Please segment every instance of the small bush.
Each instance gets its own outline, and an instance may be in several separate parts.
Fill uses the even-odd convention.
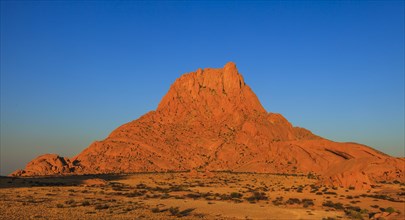
[[[102,205],[104,204],[99,204],[97,205],[96,205],[95,209],[98,210],[107,209],[110,207],[106,204]]]
[[[190,193],[186,195],[186,197],[193,198],[193,199],[197,199],[201,198],[201,195],[197,193]]]
[[[135,197],[141,196],[144,195],[143,193],[135,191],[136,192],[132,192],[124,194],[123,195],[130,198]]]
[[[66,201],[65,200],[65,204],[69,204],[67,205],[75,203],[75,200],[71,199]]]
[[[160,212],[160,209],[157,207],[153,208],[150,210],[154,213],[156,213]]]
[[[334,202],[327,200],[329,201],[327,201],[322,204],[323,206],[328,207],[335,208],[337,210],[344,210],[343,204],[341,203],[332,203]]]
[[[350,211],[346,212],[346,214],[349,218],[350,216],[350,219],[362,219],[360,220],[364,219],[361,213],[353,210],[348,210]]]
[[[302,199],[303,207],[306,208],[313,206],[314,206],[314,203],[312,199]]]
[[[395,212],[396,211],[393,207],[389,207],[385,209],[385,212],[391,213],[390,214]]]
[[[301,204],[301,203],[300,199],[296,198],[289,198],[286,202],[286,204],[292,205],[297,204]]]
[[[234,199],[237,198],[239,199],[240,198],[243,196],[241,193],[236,192],[232,192],[230,195],[230,197]]]
[[[276,199],[272,201],[273,205],[277,205],[276,206],[284,204],[283,203],[283,197],[277,197]]]
[[[161,199],[166,199],[170,198],[170,195],[166,193],[165,192],[162,196],[161,194]]]
[[[246,199],[250,202],[253,202],[261,200],[268,200],[268,198],[265,193],[261,192],[254,191],[252,196],[251,196]]]
[[[179,207],[171,207],[170,206],[169,211],[171,214],[171,215],[176,216],[177,216],[177,215],[179,212]]]
[[[231,198],[231,196],[226,194],[222,194],[219,196],[221,199],[222,200],[230,200]]]
[[[186,209],[182,211],[181,211],[177,214],[177,218],[178,217],[188,216],[191,212],[195,210],[194,208],[188,208],[190,209]]]
[[[315,174],[311,173],[308,173],[307,176],[308,179],[318,179],[318,178]]]

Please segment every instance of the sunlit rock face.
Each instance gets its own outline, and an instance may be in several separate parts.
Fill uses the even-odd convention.
[[[245,82],[234,63],[230,62],[222,68],[205,68],[183,75],[174,82],[156,109],[133,121],[118,127],[104,141],[96,141],[78,155],[70,159],[48,154],[39,157],[30,162],[24,170],[18,170],[11,174],[16,176],[84,174],[109,173],[122,173],[168,171],[205,170],[206,172],[225,170],[241,172],[317,174],[322,184],[361,188],[369,188],[373,182],[384,180],[398,180],[404,183],[404,159],[393,158],[364,145],[352,143],[339,143],[324,139],[303,128],[295,127],[280,114],[267,112],[251,89]]]

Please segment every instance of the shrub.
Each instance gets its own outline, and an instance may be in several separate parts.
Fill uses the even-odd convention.
[[[170,206],[169,211],[171,214],[171,215],[176,216],[179,212],[179,208],[177,207],[171,207]]]
[[[360,220],[364,219],[361,213],[353,210],[350,210],[346,212],[346,214],[349,218],[350,216],[350,219],[362,219]]]
[[[254,191],[252,196],[248,197],[247,200],[250,201],[268,200],[268,198],[265,193],[261,192]]]
[[[346,210],[352,210],[357,212],[361,212],[363,210],[361,208],[357,206],[353,206],[347,205],[346,208]],[[367,211],[366,208],[365,210]]]
[[[230,195],[230,197],[234,199],[235,198],[241,198],[243,195],[240,193],[236,192],[232,192]]]
[[[98,210],[107,209],[110,207],[106,204],[102,205],[104,204],[99,204],[97,205],[96,205],[95,209]]]
[[[327,201],[322,204],[323,206],[328,207],[334,208],[338,210],[344,210],[343,204],[341,203],[333,203],[333,202],[329,200]]]
[[[273,204],[277,206],[280,205],[284,204],[283,203],[283,197],[277,197],[276,199],[272,201]]]
[[[292,205],[295,204],[301,204],[301,203],[300,199],[296,198],[289,198],[286,202],[286,204]]]
[[[306,208],[311,207],[309,206],[314,206],[314,203],[312,199],[302,199],[303,207]]]
[[[200,194],[196,193],[190,193],[185,196],[191,198],[196,199],[198,199],[202,196]]]
[[[166,199],[170,198],[170,195],[166,193],[165,192],[162,196],[161,194],[161,199]]]
[[[393,207],[389,207],[385,209],[385,212],[391,213],[390,214],[395,212],[396,211]]]
[[[231,199],[231,196],[226,194],[222,194],[219,196],[221,199],[222,200],[227,200]]]
[[[260,192],[253,192],[253,193],[250,197],[246,198],[246,200],[252,203],[254,203],[260,200],[266,200],[268,199],[266,195],[264,193]]]
[[[154,213],[156,213],[160,212],[159,208],[157,207],[153,208],[150,210]]]
[[[188,216],[191,212],[195,210],[195,208],[188,208],[190,209],[186,209],[182,211],[181,211],[176,215],[179,217]]]
[[[65,204],[71,204],[75,203],[75,200],[71,199],[66,201],[65,200]]]

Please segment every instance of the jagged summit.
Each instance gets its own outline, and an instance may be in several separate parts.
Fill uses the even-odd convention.
[[[215,69],[213,68],[199,69],[195,72],[185,74],[176,80],[172,85],[169,90],[160,103],[157,109],[158,112],[164,112],[168,115],[181,116],[185,111],[195,116],[211,115],[215,118],[234,112],[245,112],[242,114],[252,114],[254,111],[264,113],[266,112],[255,95],[250,88],[246,85],[242,76],[238,71],[234,62],[229,62],[222,68]]]
[[[280,114],[269,113],[263,108],[255,94],[245,82],[234,63],[229,62],[222,68],[205,68],[183,75],[174,82],[160,103],[156,111],[151,111],[138,119],[118,127],[104,140],[95,142],[78,155],[70,159],[52,155],[40,156],[29,163],[24,170],[19,170],[10,175],[19,176],[80,174],[149,172],[162,171],[183,171],[196,169],[210,171],[228,170],[242,172],[283,173],[305,174],[312,173],[319,175],[320,183],[361,188],[369,188],[372,182],[384,180],[398,180],[404,183],[404,160],[391,157],[366,146],[353,143],[337,143],[320,137],[303,128],[295,127]]]

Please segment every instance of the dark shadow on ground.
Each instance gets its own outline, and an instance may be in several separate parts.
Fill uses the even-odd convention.
[[[128,175],[114,174],[96,174],[94,175],[80,175],[58,176],[52,176],[30,177],[12,177],[0,176],[0,188],[13,188],[32,187],[55,186],[78,186],[84,184],[85,180],[96,179],[100,179],[108,181],[114,181],[123,179]]]
[[[177,173],[186,173],[190,171],[169,171],[167,172],[140,172],[136,173],[114,174],[94,174],[72,175],[67,175],[63,176],[59,175],[51,176],[46,176],[24,177],[18,177],[0,176],[0,188],[12,188],[33,187],[56,186],[77,186],[85,184],[85,180],[97,179],[101,179],[110,182],[117,181],[125,179],[129,176],[138,175],[150,174]]]

